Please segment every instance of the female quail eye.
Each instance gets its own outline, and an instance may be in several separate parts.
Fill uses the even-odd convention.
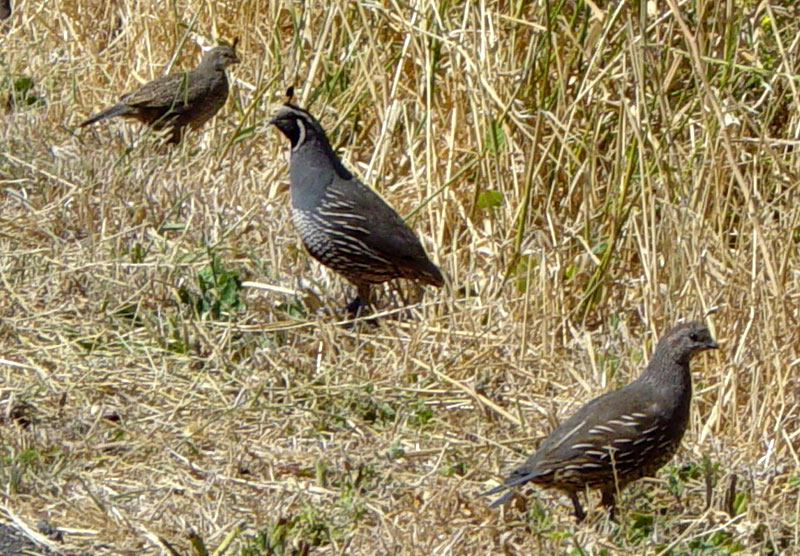
[[[692,341],[697,342],[700,340],[699,336],[696,332],[692,332],[689,336]]]

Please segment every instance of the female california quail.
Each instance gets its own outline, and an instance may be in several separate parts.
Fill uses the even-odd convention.
[[[370,303],[370,285],[382,283],[396,278],[406,278],[441,287],[444,282],[441,272],[428,258],[418,239],[398,214],[375,193],[352,175],[334,152],[324,131],[318,121],[306,111],[288,102],[279,108],[270,121],[291,141],[290,182],[293,221],[308,252],[321,263],[341,274],[357,287],[358,295],[347,307],[348,312],[355,315]]]
[[[718,347],[706,326],[699,322],[689,322],[674,327],[662,337],[645,371],[633,382],[619,389],[595,398],[558,426],[541,444],[536,452],[510,474],[503,484],[481,495],[488,495],[528,482],[565,491],[572,501],[576,518],[580,522],[585,516],[576,493],[590,487],[600,489],[602,496],[601,502],[614,515],[615,495],[631,482],[654,473],[672,458],[679,445],[688,423],[692,390],[689,364],[692,356],[701,351]],[[504,504],[513,496],[509,491],[493,503],[492,507]]]
[[[157,130],[167,127],[171,129],[169,143],[179,143],[182,137],[184,128],[188,125],[194,129],[198,128],[214,116],[226,101],[229,88],[225,70],[228,66],[240,62],[235,53],[236,40],[232,46],[223,45],[213,48],[205,54],[197,68],[188,72],[174,73],[149,82],[136,90],[121,97],[119,103],[98,113],[81,123],[79,127],[84,127],[98,121],[117,116],[135,119]]]

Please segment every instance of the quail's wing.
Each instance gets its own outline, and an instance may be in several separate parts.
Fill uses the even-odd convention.
[[[183,105],[191,104],[201,97],[208,88],[208,80],[200,79],[192,72],[180,72],[168,75],[147,83],[138,89],[122,97],[120,101],[131,107],[144,108],[168,108],[173,107],[178,108]]]
[[[405,222],[391,207],[372,190],[354,178],[349,180],[348,187],[353,189],[353,194],[347,195],[347,199],[342,198],[342,202],[351,205],[344,210],[364,217],[361,226],[363,230],[362,241],[371,249],[380,254],[387,255],[394,260],[406,260],[412,263],[420,259],[427,260],[425,253],[418,239]],[[329,195],[335,191],[334,187],[329,190]]]
[[[589,402],[552,432],[529,459],[512,473],[506,484],[511,486],[535,479],[539,482],[567,480],[570,476],[580,477],[581,484],[592,484],[591,476],[606,477],[611,473],[623,474],[628,470],[641,465],[655,453],[670,450],[674,441],[674,428],[657,395],[632,395],[631,384],[621,389],[610,392]],[[635,394],[649,394],[640,390]]]

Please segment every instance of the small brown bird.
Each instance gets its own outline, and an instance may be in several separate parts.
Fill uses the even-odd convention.
[[[118,103],[92,116],[79,125],[83,127],[104,119],[119,116],[135,119],[157,130],[167,128],[171,129],[170,143],[180,143],[184,128],[188,125],[196,130],[213,117],[224,104],[227,98],[229,87],[225,71],[228,66],[241,62],[235,53],[236,41],[231,46],[224,45],[213,48],[204,55],[198,67],[190,71],[170,74],[147,83],[136,90],[121,97]]]
[[[512,487],[530,482],[540,486],[556,488],[565,491],[572,501],[576,518],[580,522],[585,516],[576,493],[591,488],[600,489],[602,496],[601,502],[614,518],[615,495],[631,482],[654,473],[671,459],[677,450],[688,423],[692,390],[689,364],[693,354],[718,347],[706,326],[698,321],[675,326],[662,337],[645,371],[632,383],[598,397],[586,404],[554,430],[541,444],[536,452],[510,474],[503,484],[482,494],[490,495]],[[510,491],[492,503],[491,508],[506,503],[514,494]]]

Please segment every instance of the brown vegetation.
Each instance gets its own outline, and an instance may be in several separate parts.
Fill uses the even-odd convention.
[[[195,554],[189,540],[248,554],[396,554],[687,554],[795,551],[798,544],[798,362],[800,358],[800,204],[798,197],[798,12],[793,3],[711,2],[477,2],[404,4],[360,2],[116,2],[19,0],[0,42],[0,439],[0,506],[31,526],[43,518],[63,531],[65,546],[98,554],[162,554],[165,539],[181,554]],[[565,496],[537,490],[521,505],[496,511],[475,494],[496,484],[558,422],[590,398],[630,380],[641,371],[658,335],[679,320],[709,315],[708,321],[723,349],[697,358],[692,422],[676,458],[653,479],[629,487],[620,498],[619,524],[608,523],[592,497],[586,522],[576,526]],[[431,257],[454,282],[449,290],[402,293],[418,300],[409,315],[386,288],[379,327],[342,325],[332,313],[351,287],[305,255],[289,220],[286,142],[265,124],[288,85],[294,85],[300,102],[319,118],[347,165],[406,216]],[[78,131],[80,120],[148,80],[199,61],[195,39],[236,38],[242,63],[231,69],[231,97],[215,119],[177,148],[167,149],[140,127],[119,121]],[[270,537],[273,549],[258,548],[258,534]]]

